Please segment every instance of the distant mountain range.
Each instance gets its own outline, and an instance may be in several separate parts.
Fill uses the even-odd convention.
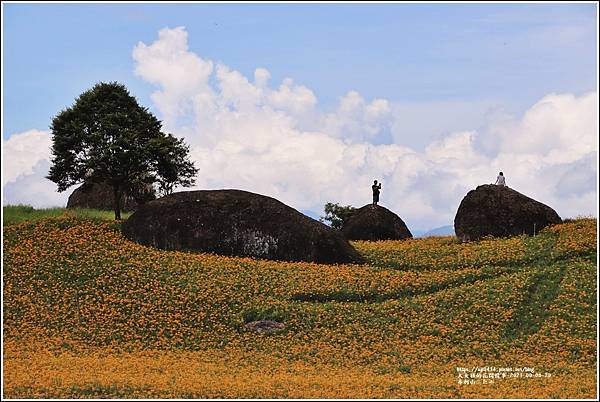
[[[453,225],[445,225],[447,226],[443,226],[426,231],[423,232],[419,231],[415,231],[415,233],[413,233],[414,237],[421,237],[444,236],[454,236],[455,234],[454,228]]]
[[[454,225],[448,225],[426,230],[417,230],[419,229],[412,230],[411,228],[411,232],[414,238],[430,237],[437,236],[455,236]],[[308,210],[301,210],[301,212],[310,217],[316,220],[320,220],[320,216],[312,211]]]

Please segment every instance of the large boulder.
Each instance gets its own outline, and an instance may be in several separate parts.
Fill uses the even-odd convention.
[[[112,186],[104,182],[86,182],[79,187],[68,197],[67,208],[84,208],[114,211],[114,195]],[[133,211],[137,206],[136,200],[131,196],[127,194],[123,194],[121,198],[121,211]]]
[[[461,202],[455,217],[454,224],[457,237],[464,241],[478,240],[486,236],[503,237],[525,234],[533,235],[549,225],[563,222],[558,214],[551,208],[508,187],[495,185],[480,185],[474,190],[469,191]]]
[[[128,238],[139,243],[169,250],[190,250],[236,256],[247,256],[274,260],[315,262],[320,263],[338,263],[361,262],[362,259],[358,253],[343,237],[339,232],[317,221],[306,216],[273,198],[241,190],[204,190],[196,191],[178,192],[147,203],[141,206],[122,225],[123,234]]]
[[[412,234],[399,216],[382,206],[369,204],[354,211],[353,215],[343,224],[342,231],[345,237],[350,240],[399,240],[412,238]]]

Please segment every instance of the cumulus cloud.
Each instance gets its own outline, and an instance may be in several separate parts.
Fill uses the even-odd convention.
[[[15,182],[20,176],[33,174],[35,165],[41,160],[48,160],[50,157],[50,149],[52,142],[50,133],[47,131],[42,131],[33,129],[22,133],[18,133],[14,134],[6,140],[2,140],[3,158],[3,186],[10,182]]]
[[[519,119],[500,111],[493,113],[489,119],[486,127],[479,133],[477,141],[482,150],[491,155],[495,155],[503,153],[520,154],[533,154],[547,156],[551,162],[571,162],[590,152],[597,151],[596,139],[597,129],[597,112],[598,106],[597,93],[591,92],[578,97],[571,94],[549,94],[536,103]]]
[[[187,33],[182,26],[174,29],[163,29],[159,31],[159,40],[149,46],[139,42],[133,52],[133,58],[136,62],[135,74],[144,78],[145,80],[161,87],[163,89],[152,94],[152,100],[169,121],[175,121],[182,115],[188,112],[192,97],[199,92],[209,92],[208,80],[213,71],[213,63],[202,59],[188,50]]]
[[[194,103],[194,127],[178,127],[177,132],[193,145],[192,154],[200,168],[198,188],[236,187],[268,194],[300,209],[321,212],[323,203],[330,201],[359,205],[369,202],[371,181],[376,178],[384,182],[382,202],[415,226],[427,227],[451,223],[460,201],[466,192],[479,184],[493,182],[498,171],[503,170],[514,188],[551,205],[564,215],[594,212],[596,187],[592,184],[597,173],[593,162],[597,154],[595,135],[597,120],[597,93],[580,96],[569,94],[551,94],[540,100],[522,116],[512,116],[497,110],[486,116],[486,124],[481,129],[448,133],[419,151],[402,144],[400,135],[394,135],[395,143],[383,144],[377,140],[393,127],[395,133],[402,131],[402,119],[395,115],[395,107],[386,99],[365,100],[363,96],[352,90],[340,98],[338,106],[332,111],[318,110],[317,98],[311,90],[288,79],[273,85],[269,71],[264,68],[257,68],[252,79],[225,65],[217,65],[212,86],[209,78],[181,101]],[[169,88],[143,73],[146,69],[142,62],[163,65],[168,61],[152,60],[164,58],[175,64],[200,57],[186,49],[188,44],[177,42],[178,52],[166,51],[144,60],[136,59],[139,76],[157,85],[157,93],[170,94]],[[163,30],[152,45],[139,44],[134,51],[134,56],[141,49],[156,47],[164,50],[170,46],[167,31],[173,31],[184,38],[185,29]],[[573,197],[578,197],[579,212],[570,208]],[[169,109],[157,104],[166,119],[170,118]]]
[[[358,92],[352,90],[339,98],[339,103],[331,110],[322,110],[313,91],[289,78],[274,84],[268,70],[260,66],[250,78],[229,66],[205,59],[189,50],[185,28],[161,29],[157,40],[148,45],[140,42],[133,50],[136,75],[156,87],[152,97],[167,130],[184,138],[191,147],[191,155],[200,169],[196,189],[239,188],[272,196],[298,209],[319,215],[328,201],[361,206],[370,202],[370,185],[375,178],[383,183],[382,204],[400,215],[412,229],[422,229],[451,224],[463,195],[478,185],[493,182],[498,172],[504,171],[509,186],[554,208],[564,217],[595,213],[596,207],[598,98],[595,92],[578,96],[573,94],[550,94],[534,104],[522,116],[513,116],[499,109],[491,110],[484,122],[464,130],[444,130],[420,150],[402,141],[410,133],[401,125],[410,108],[397,106],[385,99],[366,99]],[[22,158],[16,157],[5,162],[9,167],[5,192],[17,200],[17,188],[21,183],[30,186],[47,166],[37,163],[48,159],[48,138],[24,133],[12,136],[3,146],[12,151],[23,146]],[[42,181],[37,181],[36,194],[42,193]],[[392,130],[392,142],[381,141]],[[458,105],[465,112],[468,105]],[[38,143],[34,139],[47,138]]]
[[[47,159],[40,159],[32,168],[30,173],[19,176],[17,180],[9,182],[3,187],[3,205],[11,205],[24,204],[39,208],[58,206],[65,206],[70,192],[57,193],[56,188],[56,184],[45,178],[48,173],[50,166],[50,161]]]
[[[327,114],[324,119],[324,123],[322,128],[324,132],[337,137],[342,137],[347,140],[356,141],[365,141],[370,142],[387,129],[389,129],[391,122],[391,108],[389,102],[383,99],[376,99],[368,104],[357,91],[349,91],[345,96],[340,99],[339,106],[335,112]]]
[[[422,150],[433,141],[455,132],[468,131],[481,126],[486,122],[486,113],[494,108],[499,102],[491,99],[479,99],[475,100],[448,100],[438,101],[434,100],[417,102],[395,102],[391,103],[392,110],[391,133],[394,142],[403,144],[418,150]]]
[[[57,193],[57,185],[44,177],[48,175],[50,166],[52,138],[50,132],[33,129],[22,133],[15,133],[6,140],[2,140],[3,205],[28,204],[38,208],[56,206],[65,206],[70,192]]]

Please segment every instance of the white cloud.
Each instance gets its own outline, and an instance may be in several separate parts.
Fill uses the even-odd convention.
[[[47,131],[42,131],[33,129],[22,133],[18,133],[14,134],[6,140],[2,140],[3,158],[3,186],[10,182],[14,182],[22,175],[28,175],[33,174],[35,165],[41,160],[49,160],[51,151],[50,148],[52,143],[51,134]]]
[[[199,87],[187,100],[196,102],[194,127],[180,127],[176,132],[193,145],[192,153],[200,169],[198,188],[236,187],[271,195],[299,209],[319,211],[327,200],[362,206],[370,201],[370,185],[375,177],[384,183],[382,202],[399,213],[407,222],[423,227],[442,225],[452,221],[459,203],[466,192],[479,184],[493,182],[498,171],[504,170],[511,185],[529,195],[548,203],[562,213],[572,214],[572,195],[577,192],[581,199],[593,200],[596,190],[588,184],[596,175],[594,164],[581,160],[593,160],[596,151],[597,93],[590,93],[579,97],[568,94],[551,94],[538,101],[520,118],[496,111],[488,116],[483,129],[445,133],[420,151],[402,145],[402,119],[395,116],[396,110],[411,111],[405,105],[398,109],[385,99],[366,100],[354,90],[341,97],[336,110],[325,112],[317,109],[317,98],[311,90],[288,79],[274,88],[270,87],[271,74],[264,68],[257,68],[252,81],[226,65],[218,65],[215,76],[216,85]],[[392,127],[396,144],[377,144],[377,139]],[[579,202],[580,213],[593,213],[596,204]],[[169,48],[164,33],[150,47]],[[177,54],[183,60],[199,57],[188,50]],[[469,104],[453,105],[464,115],[468,115]],[[170,89],[158,83],[158,90],[168,94]],[[177,43],[177,49],[187,49],[187,43]],[[145,67],[137,65],[136,71],[144,71]],[[145,60],[150,63],[165,64],[159,61]],[[163,117],[169,120],[168,107]]]
[[[49,131],[33,130],[14,134],[2,142],[3,204],[28,204],[35,207],[64,206],[71,191],[60,193],[56,191],[57,185],[44,177],[49,173],[52,139]]]
[[[150,45],[139,43],[133,51],[136,74],[157,87],[152,97],[168,130],[186,139],[199,171],[197,189],[239,188],[272,196],[298,209],[320,214],[325,201],[361,206],[370,202],[372,180],[377,179],[383,182],[382,204],[399,214],[413,230],[451,224],[462,197],[477,185],[493,182],[498,171],[504,171],[509,186],[553,207],[563,217],[596,213],[597,145],[597,92],[577,96],[570,94],[550,94],[535,104],[519,118],[497,109],[485,117],[485,123],[471,126],[454,120],[447,131],[424,120],[430,132],[439,129],[441,133],[421,148],[406,145],[405,140],[416,123],[409,121],[408,128],[401,124],[413,110],[428,112],[422,104],[416,109],[403,105],[399,107],[384,99],[366,100],[357,91],[349,91],[332,111],[319,110],[318,101],[312,90],[289,79],[273,84],[268,70],[258,67],[250,79],[228,66],[203,59],[189,50],[185,28],[161,29],[158,39]],[[33,181],[34,166],[48,154],[35,147],[20,163],[18,158],[8,161],[13,194],[26,177]],[[30,144],[28,136],[15,135],[9,139],[12,149]],[[470,116],[467,104],[454,105],[460,116]],[[383,144],[381,138],[391,131],[395,143]],[[435,112],[443,109],[443,104],[434,104],[430,120],[436,120]]]
[[[191,105],[192,96],[200,92],[209,92],[208,80],[213,71],[213,63],[202,59],[188,50],[187,33],[183,27],[178,27],[174,29],[160,29],[159,34],[159,40],[148,46],[141,42],[133,49],[133,57],[136,62],[135,74],[163,89],[152,94],[152,100],[168,118],[168,122],[174,122],[182,115],[188,112]]]
[[[478,140],[483,149],[493,155],[505,153],[546,155],[552,162],[570,162],[586,154],[597,150],[596,140],[597,128],[597,112],[598,106],[597,93],[591,92],[578,97],[571,94],[549,94],[535,104],[519,119],[501,112],[495,114],[490,120],[487,128],[480,132]]]
[[[293,81],[289,78],[287,78],[282,83],[277,90],[267,92],[267,104],[278,110],[286,111],[297,118],[301,119],[311,112],[316,105],[317,99],[311,90],[301,85],[294,85]]]
[[[45,178],[50,167],[50,161],[47,159],[40,159],[33,167],[30,174],[22,175],[15,181],[7,183],[3,188],[3,205],[12,205],[23,204],[30,205],[36,208],[40,208],[58,206],[65,206],[71,191],[60,193],[56,191],[56,184]]]
[[[391,106],[391,134],[394,142],[404,144],[418,150],[424,150],[428,144],[452,133],[472,130],[483,125],[486,120],[486,112],[493,108],[499,102],[488,99],[479,99],[470,101],[460,100],[454,100],[419,102],[394,102]]]
[[[322,129],[325,133],[338,137],[342,137],[347,140],[358,141],[371,141],[389,127],[391,123],[391,108],[389,102],[383,99],[375,99],[371,103],[367,103],[361,95],[355,91],[349,91],[346,95],[341,98],[339,106],[335,112],[327,114],[324,118]]]

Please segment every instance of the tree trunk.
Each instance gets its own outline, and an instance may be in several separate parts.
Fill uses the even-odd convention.
[[[117,185],[118,186],[113,186],[114,194],[114,204],[115,220],[121,220],[121,216],[120,211],[121,213],[121,207],[120,203],[121,199],[121,190],[119,186]]]

